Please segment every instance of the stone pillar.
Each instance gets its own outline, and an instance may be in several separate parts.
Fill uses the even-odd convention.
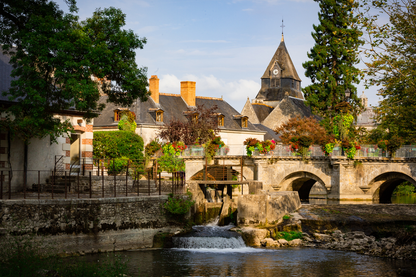
[[[93,169],[93,125],[86,125],[85,127],[85,131],[81,136],[81,149],[84,167],[85,172],[86,171],[92,171]]]

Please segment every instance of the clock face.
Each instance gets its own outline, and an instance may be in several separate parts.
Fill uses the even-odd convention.
[[[274,75],[277,75],[278,73],[278,69],[274,69],[273,72]]]

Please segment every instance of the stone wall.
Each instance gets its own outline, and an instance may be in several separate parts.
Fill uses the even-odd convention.
[[[94,199],[41,200],[16,200],[0,201],[0,241],[5,241],[5,238],[11,234],[15,236],[28,234],[33,235],[38,239],[51,244],[59,252],[91,252],[146,248],[152,247],[154,235],[161,232],[174,233],[180,230],[176,223],[168,220],[163,213],[162,204],[167,200],[167,196],[158,196],[156,197],[116,198]]]
[[[302,206],[297,192],[264,192],[260,194],[248,195],[240,195],[238,201],[238,213],[237,222],[239,226],[265,224],[267,223],[272,224],[276,223],[282,219],[284,215],[293,212]]]

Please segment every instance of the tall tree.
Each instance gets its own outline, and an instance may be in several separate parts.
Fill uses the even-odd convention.
[[[302,90],[309,105],[314,113],[323,117],[328,123],[337,113],[337,105],[343,102],[348,102],[350,105],[355,116],[360,108],[360,102],[357,96],[355,84],[358,84],[360,79],[360,70],[354,66],[359,62],[358,55],[358,47],[364,43],[360,39],[362,33],[359,29],[357,23],[357,18],[354,14],[354,10],[358,7],[358,2],[351,0],[314,0],[320,4],[320,11],[318,14],[320,23],[318,26],[314,25],[314,32],[311,34],[315,41],[315,45],[307,55],[311,60],[302,64],[306,71],[305,75],[311,79],[312,84],[306,87]],[[346,91],[350,93],[349,97],[346,96]]]
[[[6,109],[7,119],[0,124],[17,133],[26,141],[33,137],[41,138],[49,134],[53,139],[72,128],[70,124],[54,116],[58,112],[73,109],[84,112],[86,120],[92,118],[105,106],[98,104],[101,91],[109,96],[109,101],[120,105],[129,106],[136,99],[146,100],[148,95],[146,88],[147,84],[146,68],[138,68],[135,61],[135,49],[142,49],[147,39],[141,39],[130,30],[124,30],[125,15],[117,8],[99,9],[87,20],[79,22],[78,17],[72,13],[66,14],[60,10],[55,2],[48,0],[0,0],[0,43],[3,51],[11,56],[10,62],[14,68],[11,75],[15,78],[9,91],[3,93],[16,103]],[[67,0],[71,13],[76,11],[75,0]]]
[[[361,21],[364,28],[366,41],[364,52],[369,61],[365,72],[367,85],[377,85],[381,86],[378,94],[383,98],[376,110],[377,118],[381,125],[380,128],[386,131],[388,136],[400,136],[408,143],[416,143],[416,2],[411,0],[385,0],[371,1],[367,0],[362,2]]]

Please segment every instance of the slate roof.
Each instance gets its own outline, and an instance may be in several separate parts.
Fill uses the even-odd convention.
[[[272,58],[263,75],[261,78],[271,78],[269,69],[273,66],[276,60],[281,68],[282,68],[282,78],[294,79],[298,81],[301,81],[294,66],[286,47],[283,38],[280,44]]]
[[[176,118],[184,122],[188,120],[184,113],[184,112],[188,111],[188,107],[182,97],[178,94],[167,94],[161,93],[159,96],[159,104],[155,103],[152,98],[145,102],[138,101],[130,107],[130,110],[136,113],[136,123],[146,125],[158,125],[163,126],[164,123],[167,123]],[[196,96],[196,105],[203,105],[206,107],[218,106],[218,113],[224,114],[224,126],[219,129],[237,130],[260,131],[252,123],[248,122],[248,128],[241,129],[239,120],[233,119],[233,115],[241,115],[234,108],[225,101],[217,98],[200,97]],[[94,119],[94,127],[117,126],[119,122],[114,122],[114,110],[120,107],[107,102],[106,107],[96,119]],[[163,109],[163,123],[156,122],[155,113],[150,110],[157,109]],[[105,103],[108,98],[107,96],[102,96],[100,100],[101,103]]]
[[[264,131],[267,133],[264,136],[264,140],[270,140],[281,141],[280,136],[281,135],[277,134],[271,129],[264,125],[260,124],[254,124],[256,128],[257,128],[262,131]]]
[[[259,121],[262,122],[271,112],[274,108],[270,106],[264,104],[258,103],[252,103],[252,106],[256,114]]]

